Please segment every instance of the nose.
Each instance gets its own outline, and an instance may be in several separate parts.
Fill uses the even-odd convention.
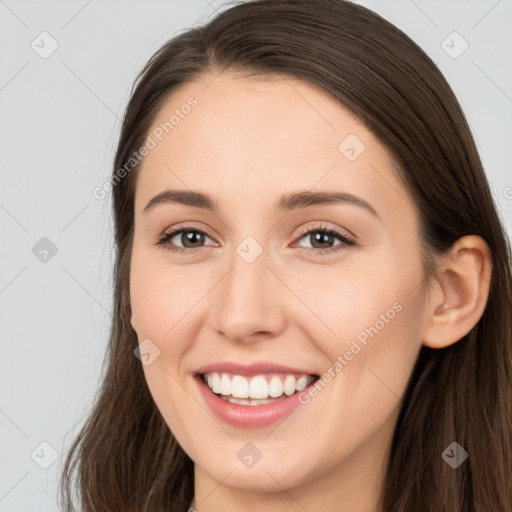
[[[232,265],[228,272],[217,286],[217,293],[212,297],[214,305],[210,312],[212,324],[217,332],[234,342],[244,343],[276,337],[284,330],[287,317],[284,310],[286,298],[285,285],[276,275],[276,271],[269,268],[265,250],[255,261],[248,263],[235,252]]]

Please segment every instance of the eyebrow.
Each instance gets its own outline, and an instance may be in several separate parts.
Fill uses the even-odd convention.
[[[324,205],[345,203],[363,208],[379,219],[380,216],[372,205],[362,198],[353,194],[346,192],[322,192],[298,191],[281,196],[274,208],[278,212],[295,210],[316,205]],[[217,202],[212,198],[204,193],[187,190],[171,190],[169,189],[162,192],[153,197],[146,205],[143,212],[146,213],[158,205],[165,204],[179,204],[203,209],[214,212],[218,212],[219,208]]]

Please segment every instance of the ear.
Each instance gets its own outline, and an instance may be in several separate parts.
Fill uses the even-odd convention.
[[[423,344],[431,348],[444,348],[460,340],[475,326],[480,319],[485,309],[489,293],[492,267],[492,259],[489,247],[482,237],[474,235],[469,235],[461,238],[454,244],[448,254],[442,256],[439,263],[434,290],[430,291],[425,312],[426,316],[423,337]]]

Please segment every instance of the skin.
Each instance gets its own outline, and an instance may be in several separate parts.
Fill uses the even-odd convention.
[[[140,343],[148,337],[159,349],[161,355],[143,369],[151,394],[173,434],[195,464],[195,499],[198,512],[242,511],[347,510],[355,512],[376,512],[384,469],[403,394],[421,345],[442,348],[458,341],[478,322],[487,301],[491,267],[489,248],[479,236],[467,236],[455,243],[450,254],[438,259],[438,278],[427,291],[419,252],[418,219],[408,195],[398,179],[389,153],[362,123],[323,92],[297,79],[265,76],[247,78],[225,73],[184,85],[169,98],[153,123],[153,130],[192,96],[199,102],[144,159],[136,185],[135,224],[130,281],[132,324]],[[265,361],[294,366],[322,375],[348,350],[356,336],[375,323],[397,302],[402,309],[342,368],[308,404],[300,406],[279,424],[263,428],[238,428],[221,422],[208,411],[191,375],[203,364],[222,361],[247,363]],[[350,192],[369,202],[379,215],[350,204],[315,205],[288,212],[277,212],[273,206],[281,195],[300,190]],[[166,189],[196,190],[213,196],[220,208],[216,213],[184,205],[162,203],[144,214],[143,209],[151,198]],[[186,248],[180,234],[171,240],[188,253],[178,254],[155,243],[159,236],[176,228],[190,225],[207,233],[201,250]],[[319,229],[319,224],[353,236],[356,245],[349,247],[333,236],[325,244],[341,250],[326,255],[310,233],[299,238],[301,231]],[[235,250],[248,235],[254,238],[264,251],[253,263],[247,263]],[[351,133],[365,143],[365,150],[350,162],[337,147]],[[249,469],[236,456],[247,442],[254,443],[263,457]]]

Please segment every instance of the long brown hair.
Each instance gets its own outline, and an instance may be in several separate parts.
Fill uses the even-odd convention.
[[[63,471],[60,490],[64,510],[74,510],[74,490],[82,512],[116,511],[183,512],[193,497],[193,464],[174,438],[149,393],[140,361],[133,354],[139,342],[130,325],[129,273],[134,221],[134,197],[138,165],[120,177],[119,171],[147,138],[150,126],[163,103],[177,87],[206,76],[213,77],[225,69],[247,74],[294,76],[322,89],[366,124],[395,158],[397,171],[418,212],[426,284],[435,276],[434,256],[446,252],[457,239],[470,233],[483,237],[491,249],[493,267],[488,304],[479,322],[462,340],[446,348],[435,350],[422,346],[405,393],[393,440],[380,504],[384,512],[436,511],[463,512],[512,511],[512,295],[511,250],[497,211],[468,123],[450,86],[430,58],[408,36],[374,12],[345,0],[259,0],[230,6],[207,23],[175,36],[156,52],[138,75],[125,113],[114,163],[112,186],[116,252],[114,275],[114,312],[104,374],[94,406],[69,451]],[[470,454],[468,460],[453,470],[440,455],[455,440]]]

